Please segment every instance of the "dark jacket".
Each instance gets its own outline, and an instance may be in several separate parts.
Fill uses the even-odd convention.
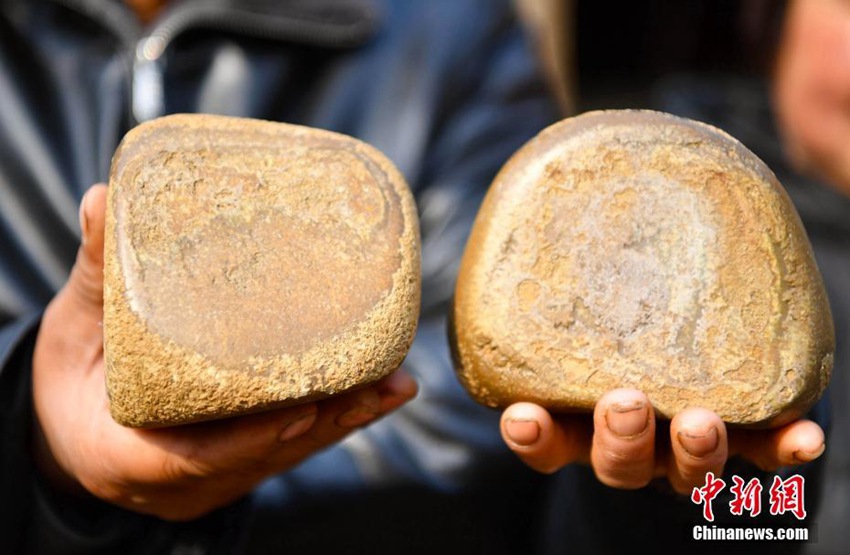
[[[453,548],[506,553],[526,541],[532,517],[521,507],[540,481],[503,446],[498,434],[498,413],[473,404],[458,385],[449,364],[444,319],[461,250],[482,195],[507,156],[557,116],[508,2],[488,0],[370,1],[178,1],[149,29],[142,29],[122,2],[103,0],[0,0],[0,375],[1,553],[22,553],[26,546],[40,552],[85,553],[256,552],[333,548],[371,552],[422,552]],[[76,215],[82,194],[92,183],[105,181],[113,152],[124,133],[140,120],[174,112],[202,112],[254,117],[314,126],[353,135],[379,148],[400,168],[414,191],[421,221],[423,245],[423,306],[419,332],[405,365],[420,381],[420,395],[409,406],[283,475],[270,479],[243,501],[191,524],[169,524],[97,503],[60,498],[40,483],[29,455],[31,353],[41,311],[66,279],[80,238]]]
[[[639,492],[620,492],[599,485],[588,468],[570,467],[550,483],[521,465],[498,438],[498,413],[473,404],[455,379],[449,360],[444,319],[460,255],[481,197],[500,166],[528,139],[558,117],[507,0],[286,0],[178,0],[151,29],[142,30],[118,0],[0,0],[0,436],[0,553],[275,553],[279,552],[448,553],[528,553],[539,545],[553,552],[614,552],[645,543],[660,553],[695,545],[687,539],[690,525],[699,523],[700,508],[655,484]],[[419,210],[423,243],[423,306],[419,332],[405,364],[421,383],[418,398],[396,414],[373,425],[291,471],[269,479],[245,499],[192,523],[172,524],[126,512],[99,502],[63,498],[42,484],[30,458],[31,356],[41,311],[67,277],[78,245],[77,208],[83,192],[93,183],[106,180],[112,154],[123,134],[139,120],[174,112],[208,112],[284,121],[344,132],[373,144],[397,164],[413,188]]]

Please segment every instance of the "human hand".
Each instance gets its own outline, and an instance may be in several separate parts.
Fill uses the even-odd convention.
[[[844,193],[850,195],[850,3],[843,0],[794,0],[788,5],[773,81],[773,92],[779,128],[789,157],[801,170],[825,179]]]
[[[402,370],[367,388],[327,400],[220,421],[164,429],[148,430],[121,427],[110,416],[105,385],[102,324],[103,312],[103,245],[107,187],[99,184],[88,191],[79,210],[84,239],[68,282],[47,307],[37,338],[33,360],[33,386],[35,425],[34,457],[39,468],[53,486],[84,495],[90,494],[126,509],[171,520],[195,519],[244,495],[266,477],[290,469],[312,455],[338,442],[353,430],[401,406],[417,394],[416,382]]]
[[[646,395],[634,389],[616,389],[605,394],[596,405],[593,415],[571,415],[555,417],[539,406],[531,403],[516,403],[507,408],[502,415],[501,430],[504,441],[528,466],[540,472],[551,473],[570,463],[589,463],[601,483],[621,489],[638,489],[656,478],[666,478],[677,492],[687,494],[695,487],[703,485],[707,471],[721,476],[726,460],[738,454],[765,471],[808,462],[820,457],[825,447],[824,431],[814,422],[801,419],[779,428],[770,430],[728,429],[716,413],[702,408],[688,408],[675,415],[669,423],[658,420]]]

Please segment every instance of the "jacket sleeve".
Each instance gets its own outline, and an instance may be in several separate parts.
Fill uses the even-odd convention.
[[[31,356],[38,323],[38,315],[31,315],[0,328],[0,438],[0,466],[2,473],[0,504],[0,523],[3,538],[20,538],[20,532],[24,527],[30,503],[28,485],[31,481],[29,458],[29,434],[31,418],[31,389],[28,369],[31,362]],[[19,548],[22,544],[16,541],[12,545]]]
[[[0,526],[3,552],[27,554],[115,552],[109,550],[131,535],[134,524],[141,524],[143,519],[135,516],[123,515],[122,511],[99,502],[65,497],[45,485],[35,467],[32,452],[34,420],[33,412],[31,371],[34,347],[39,328],[41,312],[36,312],[6,324],[0,331],[0,462],[2,473],[0,504]]]
[[[234,544],[227,538],[235,532],[235,517],[243,512],[242,504],[236,504],[219,510],[196,523],[176,524],[136,514],[96,500],[67,496],[47,486],[36,469],[32,458],[33,418],[31,369],[34,348],[39,328],[41,312],[35,312],[22,317],[0,328],[0,467],[2,471],[0,489],[0,552],[25,555],[72,554],[113,554],[117,552],[150,555],[166,553],[181,546],[186,549],[204,546],[204,553],[214,553],[212,546]]]

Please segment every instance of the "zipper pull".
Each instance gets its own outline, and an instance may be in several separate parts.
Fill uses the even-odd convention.
[[[165,40],[158,36],[150,36],[140,40],[137,44],[133,70],[132,97],[132,107],[134,116],[137,122],[144,122],[164,115],[164,90],[163,86],[164,70],[161,59],[165,48]]]

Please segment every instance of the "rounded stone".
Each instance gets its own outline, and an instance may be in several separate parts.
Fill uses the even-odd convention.
[[[660,416],[668,418],[690,405],[713,409],[729,424],[756,427],[776,426],[801,416],[820,398],[831,376],[835,340],[832,317],[823,282],[801,221],[786,192],[766,165],[733,137],[709,125],[663,113],[639,110],[594,111],[553,124],[524,146],[506,163],[490,188],[476,220],[462,260],[451,317],[450,341],[458,376],[471,395],[482,404],[501,408],[518,401],[536,402],[553,411],[590,411],[604,392],[621,386],[644,390]]]
[[[420,248],[415,204],[405,180],[387,158],[370,146],[348,136],[310,128],[257,120],[206,115],[174,115],[143,124],[128,132],[115,154],[110,175],[105,245],[104,346],[111,411],[117,422],[134,427],[164,426],[232,416],[323,398],[371,383],[398,369],[412,342],[420,308]]]

